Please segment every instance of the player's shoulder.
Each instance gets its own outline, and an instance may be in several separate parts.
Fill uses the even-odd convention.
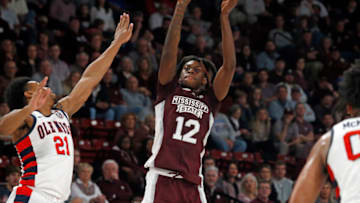
[[[355,117],[353,118],[348,118],[334,125],[333,129],[338,130],[346,131],[359,130],[360,126],[360,117]]]

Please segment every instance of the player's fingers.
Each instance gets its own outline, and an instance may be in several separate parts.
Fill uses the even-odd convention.
[[[132,33],[134,25],[133,23],[130,23],[128,30],[129,33]]]
[[[125,28],[128,28],[130,20],[129,14],[125,14],[125,18],[124,22],[125,20],[124,24]]]
[[[48,78],[46,75],[40,83],[38,87],[39,88],[41,89],[46,86],[48,79]]]
[[[119,23],[120,27],[118,28],[122,28],[124,25],[125,17],[124,12],[120,17],[120,22]]]

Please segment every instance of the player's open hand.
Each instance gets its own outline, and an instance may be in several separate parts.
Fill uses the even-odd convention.
[[[221,4],[221,13],[224,14],[228,15],[237,4],[238,2],[238,0],[223,0]]]
[[[177,3],[178,7],[179,6],[187,7],[188,5],[191,1],[192,0],[178,0]]]
[[[130,23],[130,18],[128,14],[124,13],[120,16],[120,20],[117,26],[114,36],[114,40],[115,42],[123,44],[129,41],[132,35],[133,25],[133,23]]]
[[[51,92],[50,88],[45,87],[47,83],[48,79],[48,77],[44,77],[44,78],[37,87],[30,100],[28,105],[32,110],[33,111],[38,109],[42,107],[45,103],[47,99]]]

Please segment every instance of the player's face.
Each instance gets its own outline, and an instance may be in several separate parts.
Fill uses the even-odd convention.
[[[203,64],[197,61],[191,60],[184,65],[180,76],[179,82],[186,87],[188,87],[192,89],[198,89],[202,86],[207,84],[207,73],[206,69]]]
[[[37,88],[40,84],[39,82],[33,81],[29,81],[26,86],[27,92],[32,96],[34,92],[35,92]],[[47,98],[46,104],[50,106],[51,108],[55,102],[56,98],[56,96],[54,92],[53,94],[52,90],[50,94]],[[29,97],[28,99],[30,99]]]

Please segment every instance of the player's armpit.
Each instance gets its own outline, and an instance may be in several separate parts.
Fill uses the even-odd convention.
[[[314,202],[318,196],[322,186],[326,180],[328,176],[324,171],[325,166],[326,168],[326,158],[327,154],[330,144],[330,133],[326,133],[326,134],[322,136],[314,146],[309,156],[307,161],[300,174],[297,180],[290,199],[290,203]]]

